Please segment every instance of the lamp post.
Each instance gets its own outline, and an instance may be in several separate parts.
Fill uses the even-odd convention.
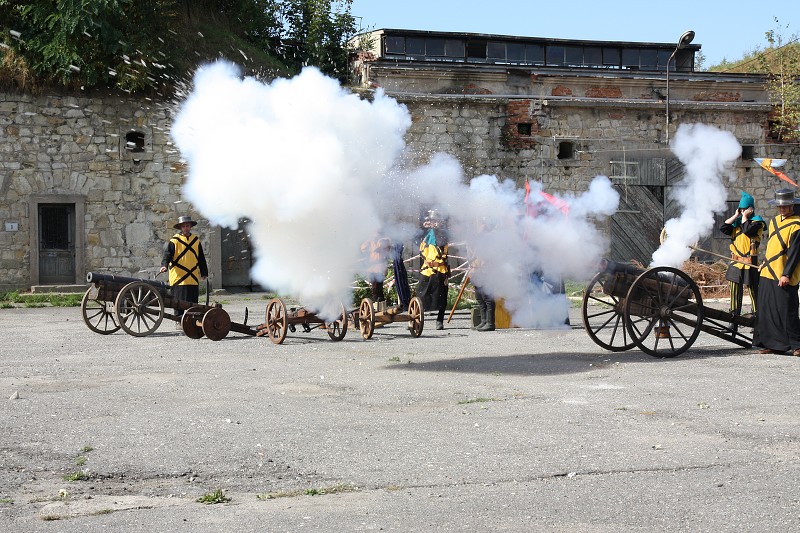
[[[669,126],[670,122],[669,107],[669,66],[671,61],[672,61],[678,50],[682,49],[691,43],[696,33],[690,29],[682,34],[678,41],[677,46],[668,59],[666,67],[666,126],[665,135],[666,143],[669,144]]]

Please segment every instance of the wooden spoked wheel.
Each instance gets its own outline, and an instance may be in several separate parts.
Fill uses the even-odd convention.
[[[133,336],[142,337],[150,334],[158,328],[164,318],[164,303],[161,294],[150,284],[143,282],[133,282],[124,286],[117,296],[114,307],[118,324],[125,332]]]
[[[408,327],[412,336],[416,338],[420,337],[422,333],[424,325],[424,311],[422,301],[419,297],[415,296],[411,300],[409,304],[408,311],[409,320]]]
[[[674,357],[686,351],[698,337],[703,319],[703,308],[701,292],[695,282],[683,271],[670,267],[656,267],[645,271],[632,284],[626,297],[625,307],[626,327],[630,337],[643,352],[655,357]]]
[[[615,352],[628,350],[634,347],[635,343],[629,336],[625,326],[624,313],[625,300],[612,295],[607,295],[603,292],[602,285],[609,274],[604,271],[594,276],[588,285],[584,293],[582,307],[583,324],[585,329],[593,341],[603,348]]]
[[[287,332],[287,312],[286,307],[282,300],[278,298],[273,298],[267,305],[265,321],[268,336],[274,344],[281,344],[285,339]]]
[[[336,321],[329,323],[325,323],[324,325],[331,340],[338,342],[344,338],[347,332],[348,324],[347,314],[343,304],[341,308],[342,309],[340,317]]]
[[[83,319],[88,328],[94,332],[105,335],[111,334],[119,330],[120,326],[117,321],[113,309],[113,302],[105,301],[96,299],[97,290],[90,288],[84,295],[81,302],[81,311]]]
[[[191,307],[185,311],[181,318],[181,327],[186,336],[193,339],[199,339],[203,337],[204,333],[202,327],[197,323],[202,319],[204,307],[196,306],[195,307]]]
[[[207,338],[213,341],[219,341],[227,336],[231,327],[231,320],[229,314],[221,308],[218,307],[207,310],[203,316],[201,324],[203,332]]]
[[[375,321],[374,302],[369,298],[363,298],[360,304],[358,312],[358,326],[362,336],[366,340],[371,338],[374,332],[375,326]]]

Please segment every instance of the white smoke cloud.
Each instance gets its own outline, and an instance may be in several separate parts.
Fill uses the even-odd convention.
[[[379,231],[380,222],[375,199],[381,192],[382,179],[404,147],[403,136],[411,121],[405,107],[377,92],[373,102],[363,101],[311,67],[292,79],[279,79],[268,85],[251,78],[241,78],[239,70],[230,63],[218,62],[197,70],[193,92],[182,105],[171,132],[184,157],[189,161],[189,178],[182,192],[211,223],[234,228],[243,216],[251,221],[249,229],[257,260],[252,270],[253,278],[263,285],[297,298],[329,319],[338,315],[341,301],[348,307],[353,276],[361,256],[360,245]]]
[[[421,232],[417,218],[422,208],[436,208],[447,218],[450,240],[467,245],[484,266],[473,273],[473,279],[495,298],[503,298],[516,326],[560,326],[569,309],[565,295],[547,295],[530,279],[533,271],[558,284],[563,279],[589,279],[608,246],[590,219],[607,217],[616,210],[619,198],[606,177],[595,177],[587,192],[560,198],[571,206],[566,214],[543,203],[534,217],[523,201],[526,194],[511,181],[484,174],[466,182],[461,165],[450,154],[434,154],[426,165],[413,167],[402,137],[412,122],[406,108],[377,91],[372,102],[359,99],[311,67],[292,79],[279,79],[269,84],[243,77],[231,63],[219,62],[202,68],[195,74],[193,91],[182,104],[171,131],[177,146],[190,165],[184,195],[212,223],[235,228],[240,218],[250,219],[249,232],[257,260],[251,274],[260,284],[296,298],[328,320],[338,316],[342,302],[349,308],[353,276],[369,274],[361,244],[378,236],[418,245]],[[540,185],[533,183],[531,199],[541,199]]]
[[[667,237],[653,255],[651,266],[665,266],[680,267],[692,254],[691,246],[710,233],[714,225],[714,213],[725,211],[727,192],[722,180],[726,178],[730,181],[735,180],[732,165],[741,154],[741,147],[732,134],[714,127],[702,124],[683,124],[678,129],[671,146],[672,150],[686,168],[685,178],[673,190],[673,195],[682,209],[681,216],[666,221],[665,228]]]

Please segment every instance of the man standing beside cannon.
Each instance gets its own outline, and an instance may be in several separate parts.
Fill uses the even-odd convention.
[[[757,325],[754,334],[754,346],[762,348],[759,353],[765,354],[769,353],[782,354],[788,351],[794,356],[800,356],[800,325],[798,289],[800,282],[800,217],[793,214],[794,205],[800,203],[791,189],[781,189],[775,192],[775,200],[770,200],[768,204],[777,206],[779,214],[768,223],[769,236],[766,247],[764,260],[761,266],[758,299]]]
[[[169,269],[169,283],[172,288],[174,301],[182,301],[197,303],[199,299],[199,282],[206,279],[208,275],[208,269],[202,246],[198,236],[192,234],[191,229],[198,224],[188,216],[181,216],[173,227],[179,230],[170,240],[165,243],[160,272],[165,272]],[[175,308],[175,315],[180,318],[183,313],[182,309]]]
[[[444,317],[448,295],[448,280],[450,273],[450,269],[448,261],[448,244],[444,221],[436,210],[430,210],[423,223],[423,228],[428,229],[420,244],[420,280],[416,292],[421,299],[424,310],[437,310],[436,330],[444,330]]]
[[[766,225],[762,217],[754,214],[754,198],[742,190],[740,201],[735,213],[723,222],[719,229],[722,233],[731,237],[730,249],[732,258],[735,262],[730,265],[726,273],[726,278],[730,283],[730,311],[732,315],[737,316],[741,315],[743,300],[744,286],[748,286],[753,315],[756,313],[759,275],[758,268],[758,250],[763,231]]]

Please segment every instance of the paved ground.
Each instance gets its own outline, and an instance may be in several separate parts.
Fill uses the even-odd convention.
[[[466,316],[458,316],[445,331],[433,331],[430,320],[420,339],[411,338],[401,323],[380,328],[369,342],[351,330],[342,342],[332,343],[323,331],[291,334],[283,345],[237,334],[218,342],[188,339],[169,322],[149,337],[135,338],[120,332],[103,337],[86,329],[77,308],[0,309],[0,530],[7,531],[431,531],[553,531],[557,532],[678,531],[800,531],[800,430],[798,423],[800,360],[784,356],[761,356],[702,333],[690,351],[676,359],[656,359],[636,351],[609,353],[597,347],[580,327],[579,309],[573,309],[573,328],[553,331],[514,330],[480,333],[470,330]],[[260,321],[267,301],[256,297],[222,300],[234,321],[242,320],[245,305],[251,309],[251,323]],[[195,500],[221,488],[229,502],[206,506]]]

